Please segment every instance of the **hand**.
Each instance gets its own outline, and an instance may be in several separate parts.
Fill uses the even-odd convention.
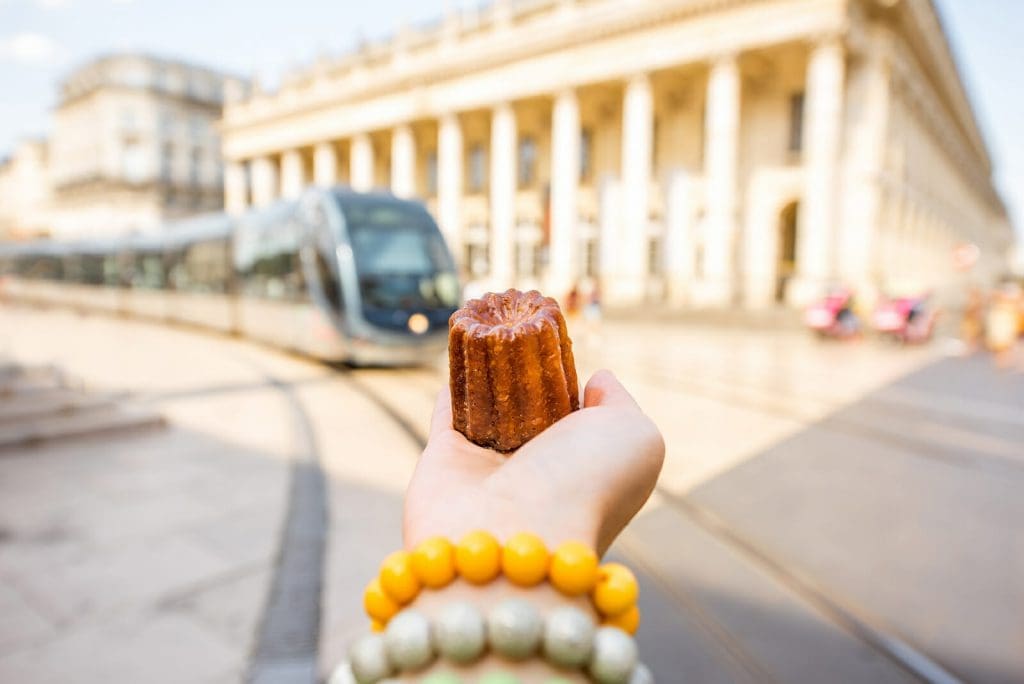
[[[585,387],[583,407],[558,421],[509,456],[473,444],[453,428],[450,392],[446,387],[439,395],[432,420],[430,439],[416,467],[405,498],[404,539],[407,549],[436,534],[456,541],[467,532],[478,529],[489,531],[501,541],[519,531],[530,531],[542,537],[550,549],[569,539],[586,542],[602,554],[644,504],[654,487],[664,459],[664,444],[661,434],[610,371],[598,371]]]

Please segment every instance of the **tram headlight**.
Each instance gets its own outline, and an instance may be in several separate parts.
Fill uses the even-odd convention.
[[[408,329],[413,333],[418,335],[426,332],[429,327],[429,320],[423,313],[414,313],[409,318],[407,324]]]

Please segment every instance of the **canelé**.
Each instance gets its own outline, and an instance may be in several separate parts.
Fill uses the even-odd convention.
[[[535,291],[523,292],[511,289],[502,294],[490,293],[468,302],[451,316],[449,324],[450,385],[454,428],[476,444],[504,452],[513,451],[561,418],[579,408],[579,393],[571,343],[563,316],[556,301]]]

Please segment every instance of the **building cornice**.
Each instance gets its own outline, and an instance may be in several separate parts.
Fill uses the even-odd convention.
[[[909,46],[922,67],[924,76],[929,80],[941,102],[950,114],[960,133],[978,157],[987,174],[991,174],[992,167],[987,147],[965,88],[962,75],[954,58],[947,35],[933,0],[901,0],[897,7],[900,25]]]
[[[386,63],[375,67],[355,64],[351,57],[344,62],[347,68],[343,77],[336,76],[322,66],[313,68],[274,95],[260,95],[226,107],[222,126],[231,129],[241,129],[293,114],[370,98],[401,90],[412,89],[479,72],[534,57],[696,15],[711,14],[735,7],[762,3],[766,0],[657,0],[652,2],[615,3],[611,2],[573,3],[561,14],[553,13],[546,25],[525,24],[479,31],[455,42],[433,41],[426,44],[432,49],[418,62],[416,52],[375,54],[367,50],[366,61]]]

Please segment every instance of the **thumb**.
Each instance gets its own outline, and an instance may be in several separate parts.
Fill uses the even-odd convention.
[[[433,439],[452,429],[453,416],[452,409],[450,389],[446,386],[439,391],[432,416],[430,428],[430,438]]]
[[[596,372],[587,383],[584,393],[584,407],[606,406],[615,407],[640,409],[632,396],[618,380],[611,371],[602,369]]]

